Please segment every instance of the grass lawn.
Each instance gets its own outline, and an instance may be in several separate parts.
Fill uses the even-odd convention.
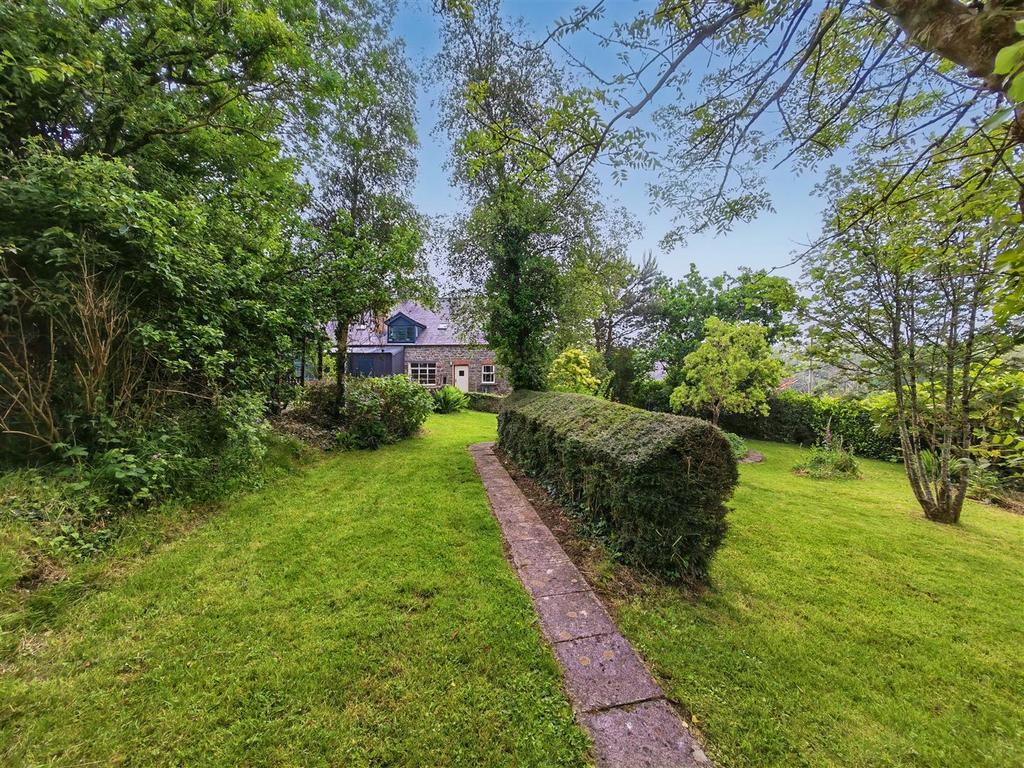
[[[798,447],[752,442],[768,458],[764,464],[744,466],[730,517],[731,529],[713,567],[714,590],[696,601],[671,588],[655,588],[617,604],[622,629],[652,664],[672,697],[691,710],[715,757],[726,766],[1022,766],[1024,758],[1024,517],[970,502],[958,528],[927,522],[914,502],[900,467],[862,460],[863,480],[819,481],[795,476],[790,469],[802,454]]]
[[[486,413],[431,417],[422,436],[379,451],[342,454],[230,504],[200,526],[142,559],[107,564],[109,584],[42,615],[29,632],[22,621],[16,649],[0,659],[0,761],[1,765],[452,766],[578,766],[587,764],[587,744],[561,691],[557,667],[538,633],[529,601],[503,557],[499,533],[464,445],[494,436],[495,417]]]

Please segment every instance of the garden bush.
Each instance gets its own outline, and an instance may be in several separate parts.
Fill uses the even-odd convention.
[[[499,413],[506,396],[491,393],[481,392],[468,392],[469,406],[471,410],[483,412],[494,413]]]
[[[650,412],[586,395],[520,391],[508,397],[499,415],[499,438],[502,449],[524,470],[569,505],[582,511],[595,525],[610,532],[611,543],[626,562],[642,566],[662,575],[694,582],[706,581],[709,563],[726,530],[724,501],[730,497],[737,480],[736,461],[722,432],[706,421]]]
[[[647,377],[634,381],[632,389],[630,403],[636,407],[651,411],[662,412],[671,412],[670,397],[674,386],[667,381],[654,379]]]
[[[385,444],[393,443],[415,434],[434,408],[433,399],[427,390],[400,374],[392,377],[350,379],[347,386],[342,445],[363,448],[375,448]]]
[[[469,397],[455,386],[450,385],[446,385],[435,391],[433,396],[434,400],[434,410],[439,413],[445,414],[454,413],[464,410],[469,406]]]
[[[329,378],[308,381],[300,390],[298,399],[294,407],[295,415],[306,421],[326,427],[337,427],[340,417],[337,411],[337,389],[336,380]]]
[[[807,445],[812,445],[822,441],[830,424],[832,434],[841,439],[846,449],[857,455],[889,461],[899,460],[900,448],[897,437],[877,429],[875,417],[869,407],[860,400],[813,395],[783,390],[769,398],[770,413],[766,416],[758,414],[723,414],[720,419],[722,428],[750,438]]]
[[[808,459],[794,466],[794,470],[799,474],[804,475],[817,479],[831,479],[860,478],[860,472],[858,463],[852,454],[839,443],[831,446],[821,445],[811,447]]]
[[[743,459],[747,454],[749,450],[745,440],[739,435],[729,432],[723,433],[729,444],[733,455],[738,460]]]

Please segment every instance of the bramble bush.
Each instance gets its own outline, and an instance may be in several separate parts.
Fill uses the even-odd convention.
[[[738,476],[735,458],[723,433],[707,421],[650,412],[586,395],[566,393],[518,391],[507,398],[498,418],[500,447],[527,473],[588,518],[589,528],[608,531],[609,545],[629,563],[641,566],[661,575],[694,583],[706,580],[712,557],[726,530],[724,502],[731,496]]]

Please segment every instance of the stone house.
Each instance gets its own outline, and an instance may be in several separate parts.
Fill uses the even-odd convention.
[[[404,302],[394,308],[387,319],[366,317],[352,325],[348,337],[348,361],[350,376],[381,376],[402,374],[430,389],[450,384],[466,392],[486,392],[502,394],[510,390],[506,375],[497,365],[493,354],[480,332],[456,328],[446,307],[434,311],[413,302]]]

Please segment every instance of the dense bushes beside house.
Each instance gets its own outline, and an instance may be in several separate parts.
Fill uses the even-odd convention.
[[[607,530],[611,545],[627,561],[666,576],[692,581],[705,581],[712,557],[726,530],[724,502],[730,497],[737,480],[736,460],[723,433],[706,421],[650,412],[586,395],[520,391],[508,397],[499,415],[499,445],[525,472],[538,480],[570,507],[580,510],[598,528]]]
[[[415,434],[434,408],[434,399],[426,389],[402,375],[376,378],[352,378],[347,381],[345,407],[339,415],[336,405],[336,383],[328,380],[311,381],[304,387],[301,399],[293,412],[294,417],[336,432],[340,447],[373,448],[392,443]]]

